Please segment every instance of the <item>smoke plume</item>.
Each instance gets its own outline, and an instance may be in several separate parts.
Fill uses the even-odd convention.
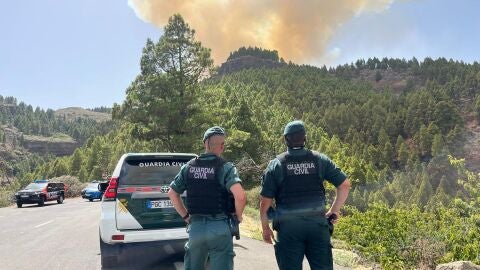
[[[367,11],[380,12],[389,8],[394,0],[231,0],[129,0],[128,4],[134,9],[138,17],[161,28],[168,22],[168,18],[176,13],[180,13],[191,27],[196,30],[197,39],[201,41],[203,45],[212,49],[212,55],[216,63],[224,62],[230,53],[242,46],[254,46],[277,50],[286,61],[291,60],[297,63],[305,63],[328,56],[326,50],[328,42],[340,25],[355,16]]]

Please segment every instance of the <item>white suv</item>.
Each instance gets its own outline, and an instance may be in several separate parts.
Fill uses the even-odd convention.
[[[121,157],[113,173],[104,193],[101,207],[100,228],[100,239],[101,261],[103,267],[115,267],[118,262],[118,256],[132,248],[141,248],[143,244],[149,244],[153,242],[162,248],[164,252],[170,253],[175,252],[181,252],[188,237],[185,227],[185,222],[177,213],[168,197],[169,185],[182,166],[197,155],[193,154],[177,153],[128,153]],[[185,192],[182,196],[185,201]]]

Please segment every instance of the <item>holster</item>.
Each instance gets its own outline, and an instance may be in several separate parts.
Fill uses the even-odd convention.
[[[232,215],[228,215],[227,221],[232,237],[234,236],[236,240],[238,240],[240,239],[240,235],[239,222],[237,217],[235,216],[237,215],[230,214]]]
[[[267,211],[267,216],[269,220],[272,220],[272,229],[276,231],[278,231],[279,227],[279,223],[278,214],[276,210],[272,207],[268,207],[270,208]]]
[[[328,224],[330,236],[332,236],[334,231],[334,225],[332,221],[337,218],[336,214],[333,214],[333,213],[328,217],[327,221],[328,219]]]

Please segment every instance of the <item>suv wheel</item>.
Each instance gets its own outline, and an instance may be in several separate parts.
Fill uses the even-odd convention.
[[[22,203],[21,202],[17,202],[17,206],[18,208],[22,208]]]
[[[44,198],[42,197],[39,198],[42,199],[38,202],[38,206],[41,207],[43,207],[45,202]]]
[[[118,264],[118,256],[117,252],[118,250],[116,246],[109,245],[103,242],[103,241],[100,236],[100,242],[101,262],[101,266],[104,268],[115,268]]]
[[[57,198],[57,203],[60,204],[62,204],[64,200],[64,195],[60,195],[58,199]]]

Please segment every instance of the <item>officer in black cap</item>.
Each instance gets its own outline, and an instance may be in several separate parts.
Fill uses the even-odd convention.
[[[305,255],[312,270],[323,269],[333,269],[333,264],[329,228],[329,218],[333,224],[338,220],[340,210],[348,196],[350,184],[345,173],[340,170],[326,155],[305,149],[306,135],[304,122],[296,120],[287,124],[284,130],[284,139],[288,150],[270,161],[263,177],[261,193],[260,214],[264,241],[271,244],[273,239],[277,262],[280,270],[301,270],[303,259]],[[326,212],[325,203],[325,191],[323,183],[324,179],[336,186],[336,197],[330,209]],[[277,232],[277,240],[270,226],[267,213],[272,205],[275,200],[276,215],[274,228]]]
[[[220,156],[225,146],[225,131],[220,127],[216,126],[208,129],[204,134],[203,139],[205,152],[197,158],[191,160],[185,165],[181,169],[170,185],[170,190],[168,194],[176,210],[184,219],[188,226],[189,239],[185,247],[184,265],[186,270],[204,270],[207,257],[210,257],[211,270],[226,270],[233,269],[233,258],[235,254],[233,250],[233,241],[231,232],[227,222],[227,217],[233,210],[241,223],[242,215],[246,202],[246,197],[236,169],[232,163],[224,161]],[[180,196],[186,189],[187,193],[187,206],[186,208]]]

